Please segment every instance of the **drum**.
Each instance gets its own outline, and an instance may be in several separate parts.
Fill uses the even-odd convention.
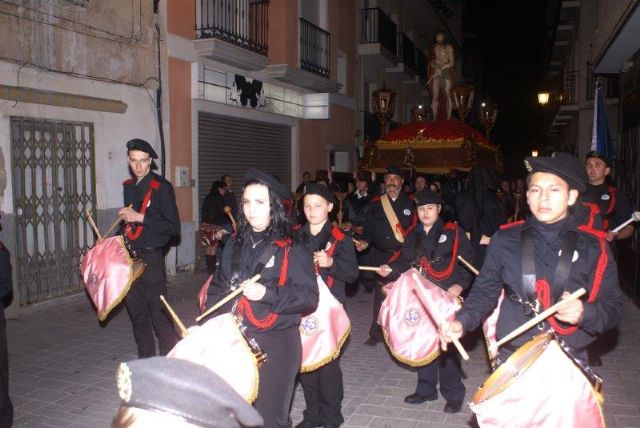
[[[505,293],[503,289],[500,296],[496,307],[483,324],[483,328],[489,361],[495,370],[496,364],[496,360],[498,353],[497,339],[496,335],[497,321],[499,316],[501,304],[504,299]]]
[[[256,341],[246,337],[238,320],[233,314],[227,313],[213,318],[201,326],[193,326],[188,329],[189,334],[177,343],[175,347],[168,353],[166,357],[185,359],[209,368],[228,383],[241,396],[250,404],[257,398],[259,383],[258,367],[266,360],[266,355],[262,353]]]
[[[451,296],[447,292],[419,274],[415,269],[410,269],[402,274],[396,281],[385,286],[387,295],[381,306],[377,323],[382,327],[384,338],[393,356],[402,363],[412,366],[421,366],[431,363],[440,353],[439,328],[431,314],[439,314],[439,318],[445,320],[453,320],[455,312],[461,308],[459,300]]]
[[[545,332],[537,336],[522,346],[493,373],[476,393],[470,406],[481,427],[584,427],[597,428],[605,426],[602,408],[603,398],[592,386],[587,378],[555,341],[551,332]]]
[[[131,257],[122,236],[115,236],[97,242],[93,248],[86,253],[81,262],[80,268],[86,290],[96,308],[99,320],[104,321],[112,309],[124,299],[132,284],[144,272],[144,265],[142,261]]]
[[[302,318],[299,328],[302,345],[302,360],[300,372],[303,373],[315,370],[338,357],[351,329],[350,321],[343,306],[332,294],[320,275],[316,275],[319,289],[319,300],[317,309],[312,313]]]

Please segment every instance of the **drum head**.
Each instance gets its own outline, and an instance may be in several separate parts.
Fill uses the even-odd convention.
[[[522,346],[503,363],[485,382],[475,394],[473,398],[473,403],[477,404],[489,399],[500,393],[510,386],[513,382],[533,364],[546,348],[553,336],[549,331],[538,335]]]

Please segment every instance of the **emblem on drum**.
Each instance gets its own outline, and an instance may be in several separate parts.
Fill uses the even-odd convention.
[[[88,290],[90,293],[95,292],[99,284],[98,285],[99,280],[98,276],[94,273],[90,273],[88,276],[87,280],[85,285]]]
[[[405,310],[403,317],[403,320],[406,325],[410,327],[414,327],[419,324],[422,318],[422,313],[415,307],[410,307]]]
[[[316,334],[318,329],[318,321],[316,317],[312,315],[301,318],[300,328],[299,328],[302,335],[311,336]]]

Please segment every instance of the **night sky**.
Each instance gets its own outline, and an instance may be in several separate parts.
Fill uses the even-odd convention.
[[[503,146],[505,174],[511,177],[525,175],[522,158],[529,155],[534,147],[540,149],[544,143],[543,112],[537,102],[537,92],[540,90],[548,63],[548,53],[544,53],[545,15],[548,1],[540,0],[468,0],[467,5],[482,51],[482,90],[479,101],[486,100],[497,104],[499,110],[496,125],[491,134],[491,141]]]

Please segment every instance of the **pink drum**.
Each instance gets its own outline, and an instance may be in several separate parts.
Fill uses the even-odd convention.
[[[394,282],[384,287],[387,294],[379,312],[378,323],[382,328],[385,340],[393,356],[401,362],[411,366],[423,366],[434,360],[440,353],[440,346],[438,326],[433,316],[445,320],[453,320],[455,313],[461,307],[458,299],[451,296],[445,291],[422,276],[413,268],[404,273]]]
[[[489,361],[495,369],[496,359],[498,354],[498,350],[496,332],[497,322],[502,302],[505,296],[505,293],[503,289],[500,296],[496,307],[483,324],[483,328]]]
[[[201,326],[193,326],[188,329],[189,334],[175,345],[166,357],[185,359],[209,368],[227,382],[241,396],[250,404],[257,398],[259,383],[258,367],[261,358],[253,352],[242,333],[237,320],[234,315],[228,313],[212,318]]]
[[[484,385],[476,392],[470,405],[481,427],[580,427],[599,428],[605,426],[602,408],[603,399],[576,365],[569,359],[550,333],[546,332],[538,335],[521,347],[485,381]]]
[[[96,243],[94,247],[86,253],[81,262],[80,268],[87,293],[96,307],[99,320],[104,321],[112,309],[124,299],[132,284],[144,272],[144,264],[139,260],[132,259],[126,247],[122,236],[115,236]]]
[[[320,275],[316,275],[319,289],[319,300],[317,310],[302,319],[299,327],[302,345],[302,360],[300,372],[304,373],[315,370],[338,357],[342,347],[350,332],[351,324],[343,305],[334,297]]]

